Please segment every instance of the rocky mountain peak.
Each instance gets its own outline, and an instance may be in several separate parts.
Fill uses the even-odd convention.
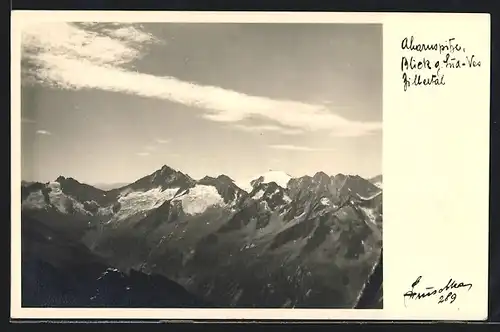
[[[220,175],[216,178],[210,176],[206,176],[199,180],[196,184],[202,185],[206,185],[215,187],[223,199],[225,203],[229,203],[237,199],[243,195],[244,191],[237,186],[230,177],[224,175]]]
[[[187,175],[168,166],[164,165],[158,170],[149,175],[138,180],[132,184],[126,187],[130,187],[133,189],[150,189],[160,187],[163,189],[172,188],[182,188],[186,189],[194,185],[196,181]]]
[[[347,177],[348,176],[342,173],[339,173],[334,176],[332,177],[336,180],[345,180]]]
[[[256,179],[252,180],[250,183],[253,188],[256,188],[257,187],[264,182],[264,176],[261,176]]]
[[[204,177],[197,182],[199,183],[211,183],[216,181],[216,178],[210,176],[206,176]]]
[[[58,176],[56,180],[55,181],[55,182],[59,182],[60,183],[66,180],[67,179],[63,176],[62,175]]]
[[[229,176],[222,174],[217,177],[217,178],[220,182],[221,181],[228,183],[232,183],[234,182]]]
[[[176,170],[166,165],[163,165],[158,171],[159,173],[163,175],[164,174],[168,174],[176,172]]]
[[[74,209],[81,209],[81,205],[92,214],[83,214],[41,209],[45,193],[26,188],[23,193],[25,199],[30,190],[34,193],[23,207],[25,217],[34,210],[33,216],[62,229],[78,227],[75,238],[90,244],[93,252],[106,255],[114,266],[127,270],[138,268],[142,271],[161,274],[179,283],[194,294],[219,304],[248,307],[254,304],[281,307],[322,305],[328,299],[332,306],[352,306],[376,259],[381,245],[382,211],[382,190],[361,177],[341,174],[329,177],[325,172],[318,172],[311,176],[292,178],[287,175],[272,177],[262,175],[254,178],[252,190],[244,191],[227,175],[206,176],[197,181],[185,174],[165,165],[133,183],[113,191],[104,191],[61,177],[57,178],[65,195],[56,192],[50,199],[67,197],[74,203]],[[338,268],[324,270],[324,262],[335,261]],[[230,289],[226,286],[229,278],[237,283]],[[114,275],[110,272],[100,282]],[[269,285],[261,292],[257,292],[263,285]],[[39,184],[45,188],[56,184]],[[321,286],[327,282],[335,288]],[[95,206],[89,206],[90,201],[98,202]],[[281,171],[273,175],[285,175]],[[282,265],[276,270],[277,263]]]
[[[325,172],[321,171],[320,171],[313,176],[313,180],[316,182],[323,183],[328,183],[330,182],[330,178]]]

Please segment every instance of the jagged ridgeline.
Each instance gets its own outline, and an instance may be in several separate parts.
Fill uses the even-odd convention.
[[[318,171],[314,176],[292,177],[285,173],[273,171],[257,177],[247,183],[237,184],[226,175],[207,176],[199,180],[166,166],[132,183],[110,190],[102,190],[70,178],[60,177],[50,183],[22,183],[23,265],[23,298],[27,305],[106,306],[140,307],[150,303],[160,307],[205,306],[236,307],[294,307],[355,308],[361,297],[366,304],[365,284],[374,275],[382,246],[382,176],[367,180],[359,176],[338,174],[333,176]],[[44,289],[37,289],[38,279],[55,281]],[[372,307],[380,307],[382,302],[374,299]],[[65,298],[58,305],[53,299],[58,296]]]

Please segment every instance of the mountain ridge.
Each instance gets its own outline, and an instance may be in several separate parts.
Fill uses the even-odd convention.
[[[228,175],[206,176],[196,181],[189,175],[165,166],[121,188],[105,191],[81,183],[71,178],[58,177],[57,182],[26,184],[22,188],[23,215],[34,218],[53,228],[63,229],[109,263],[125,271],[131,270],[162,275],[186,288],[189,292],[213,303],[235,307],[261,306],[268,307],[308,307],[327,306],[353,307],[361,289],[380,253],[382,237],[382,189],[360,176],[339,174],[331,176],[321,171],[309,176],[288,179],[285,187],[275,182],[257,178],[250,191],[243,190]],[[328,293],[332,300],[324,298]]]
[[[158,275],[147,275],[137,271],[131,271],[127,274],[109,265],[102,259],[94,255],[83,245],[75,242],[65,234],[46,227],[35,220],[30,218],[24,218],[22,226],[23,241],[22,246],[22,264],[24,272],[22,276],[23,283],[23,297],[22,302],[25,307],[153,307],[166,307],[174,305],[182,307],[194,307],[213,306],[191,294],[174,282]]]
[[[137,187],[147,179],[149,179],[156,174],[165,172],[178,174],[185,177],[188,181],[196,183],[208,178],[215,179],[225,178],[224,179],[232,182],[241,189],[243,189],[245,181],[236,181],[229,176],[223,173],[216,175],[206,175],[198,180],[194,179],[186,173],[180,171],[165,164],[148,175],[147,175],[130,182],[102,183],[81,182],[72,177],[60,175],[52,182],[67,181],[73,181],[83,185],[92,187],[103,192],[113,192],[121,190],[134,185]],[[274,181],[270,178],[277,176],[289,177],[288,181],[292,179],[309,178],[309,177],[313,178],[322,176],[331,177],[358,177],[365,178],[356,174],[352,174],[338,173],[334,175],[329,175],[323,171],[318,171],[312,175],[305,174],[301,176],[295,177],[284,171],[276,170],[270,170],[259,175],[255,175],[248,182],[258,181],[263,176],[265,179],[264,183],[275,182],[279,185],[285,188],[287,187],[287,182],[282,183],[282,181]],[[21,183],[23,187],[29,186],[35,184],[46,184],[52,181],[30,181],[22,180]],[[371,183],[382,182],[382,174],[367,178]],[[100,187],[113,187],[106,190]]]

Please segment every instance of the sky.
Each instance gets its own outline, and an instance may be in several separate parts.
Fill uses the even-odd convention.
[[[132,182],[166,165],[196,178],[225,174],[238,181],[272,170],[281,170],[293,176],[312,175],[316,172],[354,174],[369,177],[382,173],[382,25],[353,24],[161,23],[147,24],[46,22],[24,28],[22,37],[21,90],[22,178],[28,181],[54,181],[60,174],[89,184]]]

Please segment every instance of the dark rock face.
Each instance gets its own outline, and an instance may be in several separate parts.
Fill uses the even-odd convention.
[[[64,202],[68,205],[63,211],[51,195],[46,200],[43,191],[52,190],[48,185],[36,183],[23,187],[23,202],[29,198],[40,206],[45,198],[44,207],[23,209],[23,219],[34,220],[48,229],[62,232],[104,263],[94,270],[101,272],[103,266],[113,266],[124,272],[110,271],[96,284],[92,283],[89,289],[110,289],[102,299],[108,304],[114,298],[122,298],[123,287],[133,287],[125,283],[139,282],[135,289],[148,293],[141,285],[150,283],[148,275],[158,275],[181,286],[184,290],[210,303],[225,307],[312,307],[351,308],[357,306],[378,307],[380,303],[364,301],[370,292],[381,299],[381,286],[376,292],[366,291],[365,283],[369,278],[373,279],[374,269],[380,256],[382,243],[382,190],[363,177],[339,174],[332,177],[320,171],[314,175],[291,179],[284,189],[274,182],[264,183],[262,177],[252,182],[253,190],[248,193],[240,189],[228,176],[205,177],[197,182],[181,172],[165,167],[127,186],[106,192],[80,183],[73,179],[59,178],[62,193],[68,197]],[[175,194],[156,204],[159,196],[140,198],[137,204],[149,207],[129,213],[131,207],[119,198],[125,193],[141,193],[156,188],[174,190]],[[181,200],[197,187],[204,186],[215,189],[198,197]],[[64,282],[73,283],[55,275],[60,272],[36,261],[33,268],[45,269]],[[221,203],[208,205],[212,196],[214,191],[220,195]],[[185,204],[206,205],[204,209],[192,210]],[[96,296],[91,305],[100,305]],[[375,287],[381,283],[372,282],[370,287]]]
[[[122,191],[128,189],[132,191],[142,190],[145,191],[149,189],[160,187],[163,189],[174,188],[180,188],[180,190],[184,190],[191,187],[195,184],[195,180],[183,173],[179,171],[173,169],[165,165],[160,169],[149,175],[144,177],[129,185],[117,189],[109,190],[110,196],[118,195],[117,194]]]
[[[183,287],[164,277],[157,275],[149,275],[136,271],[132,271],[128,274],[123,273],[114,268],[110,267],[100,258],[91,253],[87,248],[66,238],[63,233],[53,231],[34,220],[26,217],[23,221],[22,276],[22,305],[26,307],[117,307],[128,308],[161,307],[204,307],[212,306],[186,291]]]
[[[93,202],[98,203],[104,205],[113,201],[113,197],[107,197],[105,191],[96,188],[86,184],[81,183],[72,178],[66,178],[60,175],[56,180],[60,185],[62,191],[68,195],[73,197],[80,202]]]
[[[360,309],[383,308],[383,255],[381,254],[378,261],[375,266],[370,276],[361,293],[355,306],[356,309]]]
[[[236,185],[232,179],[225,175],[221,175],[216,178],[211,177],[207,176],[203,178],[196,183],[204,185],[214,186],[223,198],[225,203],[229,203],[246,195],[246,192],[241,189]]]
[[[383,181],[383,175],[378,175],[374,177],[369,179],[370,182],[375,184],[376,183],[382,183]]]

